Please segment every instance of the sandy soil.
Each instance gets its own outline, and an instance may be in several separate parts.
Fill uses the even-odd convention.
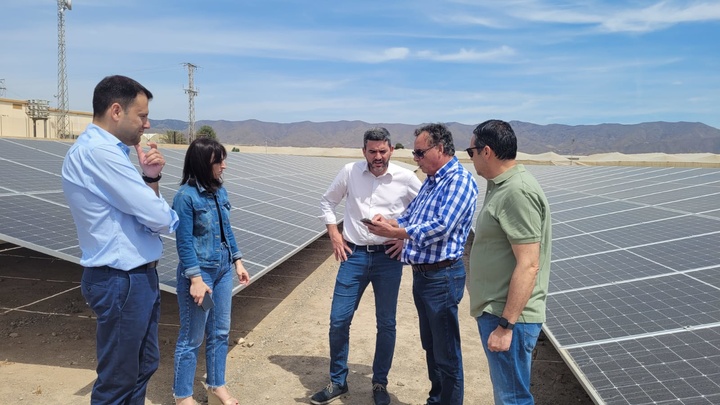
[[[232,340],[227,367],[228,386],[243,404],[309,404],[309,396],[328,382],[328,318],[337,264],[332,256],[329,239],[321,238],[238,294],[233,301]],[[95,376],[95,322],[80,293],[79,283],[81,270],[79,266],[7,244],[0,244],[0,382],[0,404],[42,403],[63,404],[89,404],[89,396]],[[394,404],[424,404],[429,384],[417,329],[417,318],[411,295],[412,277],[407,267],[401,286],[398,314],[397,348],[388,388]],[[371,404],[371,366],[374,347],[374,302],[369,288],[353,322],[351,333],[349,392],[332,404]],[[588,404],[592,402],[549,342],[540,341],[533,369],[533,390],[538,404]],[[465,368],[466,404],[491,404],[492,396],[485,357],[480,344],[475,322],[468,314],[468,295],[461,302],[461,322]],[[160,367],[150,383],[146,404],[172,404],[172,357],[178,326],[176,296],[163,292],[160,337],[162,358]],[[196,379],[196,400],[204,404],[208,399],[202,387],[204,364],[201,360]]]

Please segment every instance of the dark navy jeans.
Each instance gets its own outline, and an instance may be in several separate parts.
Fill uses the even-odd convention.
[[[449,267],[432,271],[413,271],[413,297],[418,312],[421,343],[426,355],[428,374],[431,384],[427,405],[462,405],[464,395],[464,379],[458,313],[458,305],[464,294],[466,273],[464,263],[460,260]]]
[[[330,376],[333,383],[345,386],[348,373],[349,334],[351,321],[367,286],[372,283],[375,300],[377,330],[372,382],[386,385],[388,381],[387,377],[392,363],[396,338],[396,315],[398,294],[402,273],[403,263],[392,258],[383,251],[368,252],[361,247],[354,247],[353,253],[349,255],[347,260],[341,263],[337,275],[330,316],[329,342],[330,346]]]
[[[94,385],[91,397],[91,405],[144,405],[147,386],[150,378],[159,366],[158,325],[160,310],[160,298],[157,271],[153,267],[127,271],[118,270],[107,267],[84,268],[81,283],[81,290],[83,296],[97,317],[97,379]]]

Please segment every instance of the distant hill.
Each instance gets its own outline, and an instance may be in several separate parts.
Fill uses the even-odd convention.
[[[557,124],[540,125],[518,121],[510,121],[518,137],[519,150],[526,153],[554,152],[565,155],[574,154],[584,155],[610,152],[633,153],[720,153],[720,130],[701,123],[679,122],[652,122],[629,125],[615,124],[583,125],[575,126]],[[398,142],[411,149],[414,141],[413,130],[422,125],[412,125],[395,123],[375,124],[357,121],[277,123],[264,122],[256,120],[236,121],[214,121],[204,120],[196,122],[196,128],[206,125],[213,127],[221,141],[228,144],[307,147],[361,147],[363,131],[375,126],[383,126],[390,131],[394,144]],[[468,148],[473,126],[457,123],[446,123],[454,137],[457,150]],[[176,120],[151,120],[152,127],[148,132],[163,132],[167,130],[187,131],[187,122]]]

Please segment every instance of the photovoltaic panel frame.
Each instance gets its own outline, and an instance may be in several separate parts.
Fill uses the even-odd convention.
[[[324,234],[327,230],[320,218],[320,198],[342,166],[356,159],[241,153],[229,152],[223,179],[232,205],[231,220],[233,230],[243,255],[243,261],[252,281],[260,277]],[[45,140],[0,138],[0,217],[0,239],[76,263],[81,256],[74,224],[62,191],[60,174],[63,159],[72,142]],[[160,192],[170,205],[181,179],[185,148],[160,147],[166,160]],[[163,235],[164,251],[158,270],[162,289],[175,294],[177,258],[174,235]],[[338,207],[338,220],[343,219],[343,204]],[[234,294],[243,289],[236,281]],[[131,161],[136,162],[135,154],[131,151]]]

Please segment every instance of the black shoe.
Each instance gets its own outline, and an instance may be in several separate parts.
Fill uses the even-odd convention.
[[[391,402],[390,397],[388,393],[385,385],[376,382],[373,386],[373,397],[375,405],[389,405]]]
[[[311,403],[317,405],[321,405],[329,403],[341,395],[348,392],[348,385],[341,386],[330,382],[330,384],[322,390],[314,394],[311,398]]]

